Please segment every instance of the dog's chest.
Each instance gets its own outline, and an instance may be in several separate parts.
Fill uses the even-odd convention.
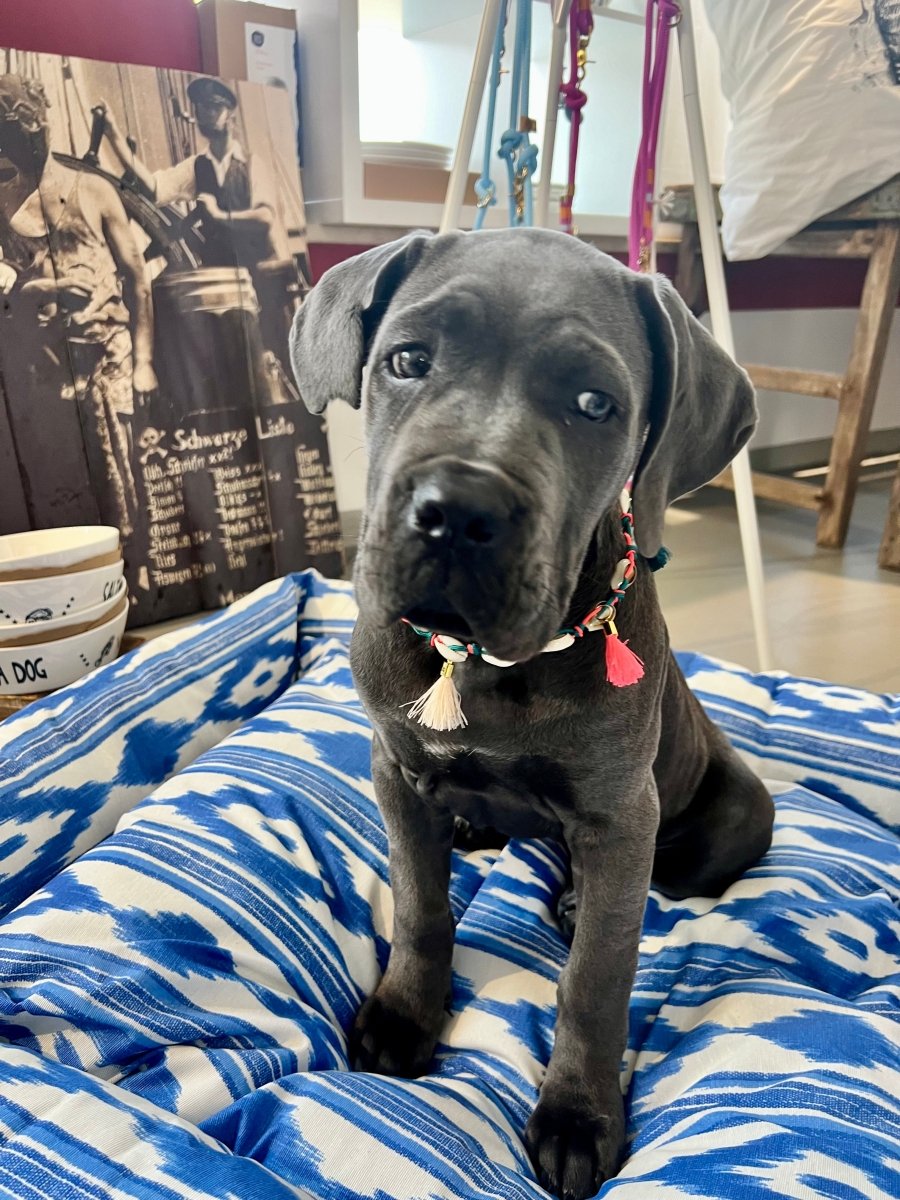
[[[445,741],[423,739],[422,747],[427,757],[413,768],[401,767],[405,780],[423,798],[464,818],[477,828],[491,827],[510,837],[561,837],[565,815],[573,809],[572,790],[562,766],[539,756],[513,756],[487,751],[471,751]]]

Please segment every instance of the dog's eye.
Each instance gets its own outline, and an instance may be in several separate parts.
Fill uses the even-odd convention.
[[[390,367],[393,374],[399,378],[421,378],[428,374],[431,367],[431,360],[427,350],[420,346],[410,346],[393,352],[390,358]]]
[[[578,407],[583,414],[595,421],[604,421],[610,417],[614,410],[612,398],[603,392],[586,391],[579,394],[577,398]]]

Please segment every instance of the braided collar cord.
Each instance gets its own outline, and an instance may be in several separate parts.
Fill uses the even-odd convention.
[[[619,638],[614,619],[620,602],[637,577],[636,559],[639,553],[635,539],[631,503],[631,480],[620,495],[620,521],[626,549],[623,558],[618,561],[611,580],[609,595],[589,611],[582,620],[569,627],[560,628],[541,653],[551,653],[565,650],[587,634],[603,630],[605,634],[606,679],[615,687],[629,686],[638,682],[644,673],[642,660]],[[465,726],[468,722],[462,712],[460,698],[452,678],[454,666],[470,657],[476,657],[495,667],[506,668],[517,665],[512,661],[498,659],[477,643],[461,642],[455,638],[418,627],[403,617],[403,622],[416,634],[427,641],[445,660],[438,679],[422,696],[406,705],[409,717],[432,729],[449,730]],[[653,560],[646,560],[653,571],[664,566],[670,555],[663,547]]]

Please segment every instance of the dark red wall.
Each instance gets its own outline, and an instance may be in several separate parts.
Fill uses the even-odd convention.
[[[0,0],[0,46],[55,54],[198,71],[200,67],[199,29],[194,0]]]
[[[761,311],[783,309],[853,308],[858,306],[867,264],[864,260],[772,258],[754,261],[725,264],[730,303],[733,311]],[[329,244],[310,245],[311,266],[314,279],[318,279],[326,269],[366,249],[363,245]],[[665,274],[674,275],[676,263],[675,254],[664,254],[659,257],[658,269]],[[626,262],[627,255],[617,253],[615,257]]]

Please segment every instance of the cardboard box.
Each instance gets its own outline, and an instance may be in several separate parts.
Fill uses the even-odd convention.
[[[449,171],[437,168],[427,167],[368,163],[364,162],[364,196],[370,199],[442,204],[445,199],[449,178]],[[474,205],[476,201],[474,186],[477,177],[476,173],[469,173],[463,204]]]
[[[297,84],[293,46],[296,42],[296,15],[294,11],[242,0],[202,0],[197,9],[200,31],[202,68],[205,73],[221,77],[266,83],[279,79],[294,96]],[[290,61],[293,74],[291,78],[283,78],[284,46],[291,45]],[[271,77],[259,77],[264,73],[271,64]]]
[[[199,25],[202,69],[206,74],[285,88],[290,96],[294,122],[298,163],[301,163],[301,148],[296,16],[295,11],[242,0],[201,0],[197,8]]]

